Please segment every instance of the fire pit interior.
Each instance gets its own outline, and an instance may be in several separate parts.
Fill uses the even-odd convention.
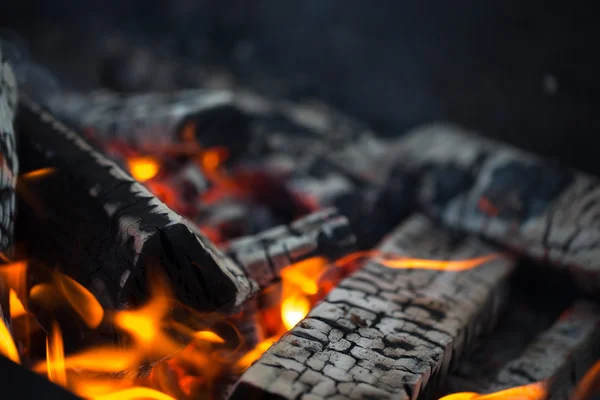
[[[390,136],[379,133],[391,126],[363,117],[372,111],[343,112],[324,101],[327,95],[289,78],[283,72],[238,70],[251,51],[249,43],[234,45],[237,62],[201,63],[155,46],[141,47],[133,35],[122,33],[99,63],[97,78],[103,88],[67,87],[64,63],[53,64],[44,52],[28,54],[26,40],[11,32],[0,34],[0,251],[0,385],[6,398],[107,399],[442,399],[446,400],[527,399],[594,399],[600,392],[600,225],[600,185],[593,162],[559,163],[549,153],[491,131],[493,139],[455,122],[423,122]],[[545,77],[546,96],[559,89],[554,74]],[[225,2],[248,12],[253,11],[235,2]]]

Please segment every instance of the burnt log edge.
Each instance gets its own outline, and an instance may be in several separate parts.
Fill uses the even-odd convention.
[[[244,373],[232,392],[230,399],[266,398],[271,399],[356,399],[360,398],[395,399],[410,399],[425,398],[435,392],[465,350],[469,349],[480,335],[492,329],[505,303],[507,280],[514,268],[514,260],[504,254],[494,260],[468,271],[454,272],[391,269],[372,261],[343,281],[295,327],[276,343]],[[385,252],[411,257],[447,260],[477,257],[498,251],[473,237],[452,233],[435,226],[424,215],[414,215],[384,240],[379,249]]]
[[[568,398],[574,387],[587,371],[600,357],[600,307],[596,304],[583,301],[578,301],[571,307],[548,329],[542,333],[531,343],[527,347],[519,357],[505,364],[492,379],[472,380],[466,376],[452,377],[449,381],[451,391],[474,391],[480,393],[490,393],[509,388],[530,384],[535,382],[548,381],[548,399],[561,399]]]
[[[448,226],[480,235],[537,260],[545,262],[571,275],[580,289],[592,294],[600,294],[600,228],[596,222],[600,211],[600,183],[598,179],[585,173],[573,170],[504,144],[480,136],[453,125],[437,123],[416,129],[390,147],[387,164],[389,181],[394,183],[394,176],[409,175],[418,177],[416,198],[423,211],[439,219]]]

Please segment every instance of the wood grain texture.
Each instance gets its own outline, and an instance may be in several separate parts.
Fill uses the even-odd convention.
[[[571,307],[548,329],[542,333],[531,343],[527,347],[520,356],[510,361],[500,368],[494,376],[483,379],[475,379],[463,373],[469,368],[461,366],[449,380],[451,391],[473,391],[481,393],[488,393],[541,381],[548,380],[549,399],[566,399],[577,383],[600,356],[600,307],[596,304],[581,301],[576,303]]]
[[[266,288],[279,279],[281,270],[289,265],[316,256],[323,257],[333,260],[348,254],[355,249],[356,240],[348,225],[348,220],[334,209],[330,208],[312,213],[295,221],[289,225],[283,225],[267,230],[255,235],[240,238],[232,241],[224,251],[230,258],[236,262],[252,280],[256,282],[260,288]]]
[[[369,260],[362,268],[343,281],[294,328],[272,347],[245,372],[231,395],[232,399],[272,398],[277,399],[408,399],[427,398],[445,378],[449,369],[456,364],[465,350],[471,347],[476,338],[493,327],[504,302],[505,282],[513,269],[514,261],[505,255],[471,270],[460,272],[447,272],[415,269],[407,270],[392,269]],[[401,256],[446,260],[471,258],[492,253],[495,249],[474,238],[450,233],[435,226],[424,216],[416,214],[387,237],[379,247],[381,251]]]
[[[93,292],[105,307],[126,307],[129,301],[137,301],[147,294],[147,270],[152,267],[163,267],[180,300],[200,311],[227,310],[241,304],[257,287],[244,276],[242,271],[205,237],[190,228],[185,220],[162,203],[143,186],[95,149],[78,134],[32,100],[24,97],[20,103],[17,125],[21,136],[21,154],[24,170],[28,171],[52,167],[52,173],[27,183],[28,197],[38,206],[26,213],[30,226],[38,226],[46,231],[45,239],[60,252],[61,268]],[[35,241],[34,235],[26,236],[25,240]]]
[[[395,176],[406,174],[417,176],[419,190],[415,195],[424,210],[440,219],[448,226],[485,236],[535,259],[544,261],[571,274],[581,289],[594,293],[600,292],[600,226],[597,222],[600,211],[600,180],[587,174],[561,167],[555,163],[500,143],[489,140],[451,125],[434,124],[416,130],[399,140],[390,152],[390,165],[395,165],[388,176],[391,182]]]

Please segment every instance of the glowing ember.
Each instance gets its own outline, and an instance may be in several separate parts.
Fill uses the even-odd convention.
[[[151,179],[157,175],[159,171],[160,166],[157,160],[151,157],[136,157],[128,160],[128,168],[132,176],[137,180],[141,182],[144,182]]]
[[[469,392],[459,393],[449,395],[442,398],[439,400],[544,400],[547,394],[546,385],[543,381],[531,384],[508,389],[489,394],[481,394]]]

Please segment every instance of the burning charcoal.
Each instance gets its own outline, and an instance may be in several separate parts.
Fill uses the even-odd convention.
[[[349,228],[347,220],[334,209],[325,209],[308,215],[288,225],[279,226],[260,233],[256,235],[240,238],[231,242],[225,251],[245,272],[252,280],[256,281],[261,288],[267,287],[279,278],[281,269],[289,265],[314,256],[321,256],[332,260],[344,255],[354,249],[355,239]]]
[[[417,199],[426,211],[440,218],[446,225],[481,235],[535,259],[544,261],[571,274],[581,289],[593,293],[600,293],[600,229],[595,219],[600,209],[600,183],[598,179],[584,173],[564,168],[512,147],[486,139],[447,125],[433,125],[418,130],[398,141],[397,145],[390,153],[395,159],[395,171],[399,173],[416,174],[419,181]]]
[[[547,382],[547,390],[549,394],[549,399],[567,399],[574,387],[587,371],[600,357],[600,333],[597,328],[600,323],[600,309],[597,305],[585,302],[577,302],[561,316],[555,324],[536,338],[519,357],[507,363],[491,377],[475,379],[461,374],[462,367],[449,380],[449,385],[452,392],[471,391],[482,393],[489,393],[543,381]]]
[[[514,268],[514,261],[476,238],[449,232],[435,226],[424,216],[415,215],[388,236],[378,248],[378,253],[395,259],[399,264],[384,258],[370,260],[359,270],[343,281],[297,325],[245,372],[232,394],[231,399],[265,398],[292,399],[303,397],[317,399],[330,398],[337,395],[341,398],[384,398],[417,399],[435,391],[445,378],[448,371],[474,343],[476,338],[493,327],[503,306],[507,280]],[[406,259],[406,257],[421,257],[429,260]],[[420,260],[424,269],[418,269]]]
[[[256,288],[255,283],[248,281],[239,268],[226,257],[207,239],[198,232],[193,231],[183,219],[158,200],[147,189],[124,172],[114,163],[95,150],[82,138],[29,98],[22,98],[17,119],[24,170],[31,171],[46,167],[44,176],[23,182],[29,201],[23,215],[32,231],[24,238],[30,246],[45,256],[47,251],[58,259],[42,260],[51,265],[57,261],[65,272],[90,290],[106,308],[125,307],[130,300],[136,302],[145,298],[148,269],[162,267],[170,279],[176,293],[181,301],[201,311],[226,310],[243,302]],[[37,229],[44,234],[44,239],[36,238],[33,232]]]

